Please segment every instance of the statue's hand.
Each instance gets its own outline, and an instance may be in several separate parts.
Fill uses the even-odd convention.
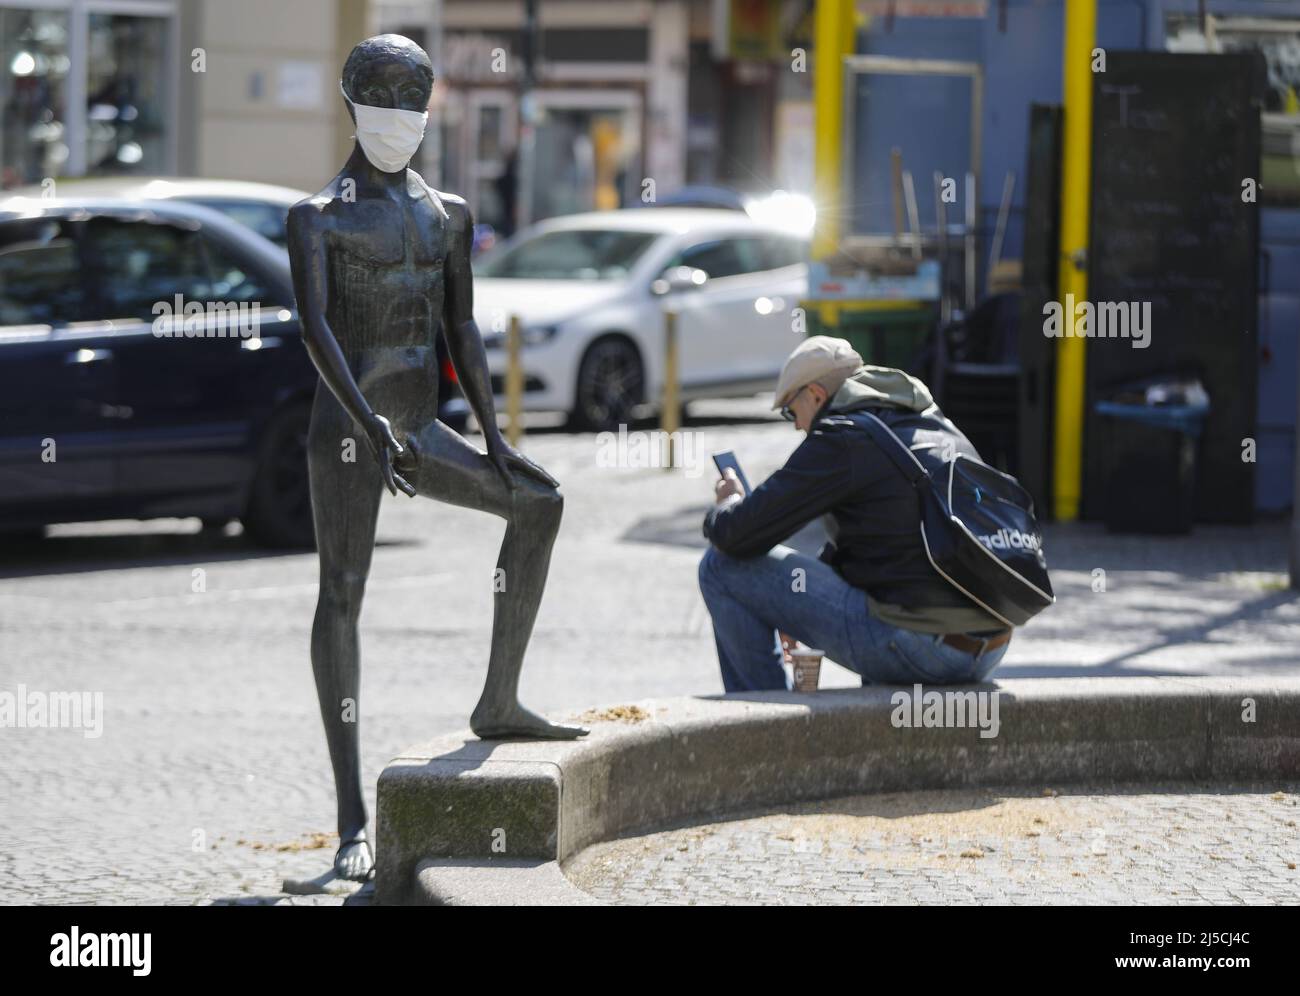
[[[517,486],[513,472],[518,471],[549,487],[558,488],[560,483],[538,465],[505,442],[501,439],[489,448],[488,456],[509,489],[514,490]]]
[[[394,470],[393,457],[402,454],[404,449],[394,436],[390,422],[384,417],[374,413],[365,428],[367,441],[380,466],[385,485],[392,495],[396,495],[399,488],[408,495],[413,497],[417,494],[416,489]]]

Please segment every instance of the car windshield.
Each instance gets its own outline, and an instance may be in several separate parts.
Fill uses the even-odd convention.
[[[656,238],[656,233],[624,230],[563,230],[543,233],[504,247],[499,251],[487,254],[475,263],[476,275],[483,277],[517,279],[597,280],[617,280],[626,278],[638,259]]]
[[[224,198],[185,198],[190,202],[218,211],[234,221],[256,232],[282,248],[287,246],[287,208],[270,202],[233,200]]]

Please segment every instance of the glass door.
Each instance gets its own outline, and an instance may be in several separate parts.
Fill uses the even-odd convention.
[[[467,132],[464,136],[465,170],[465,196],[470,204],[478,224],[490,225],[498,236],[506,237],[515,230],[517,180],[516,101],[513,93],[503,88],[485,88],[470,91],[466,103]]]
[[[584,91],[538,90],[536,94],[540,119],[535,132],[532,168],[531,213],[533,220],[591,210],[610,210],[630,205],[638,200],[641,177],[641,96],[631,91]]]

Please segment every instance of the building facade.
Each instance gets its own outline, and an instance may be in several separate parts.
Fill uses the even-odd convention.
[[[0,189],[65,177],[173,174],[262,181],[315,190],[330,178],[350,144],[351,125],[337,91],[338,70],[352,45],[369,34],[392,30],[410,36],[432,54],[437,78],[426,142],[416,164],[432,182],[468,196],[478,218],[499,228],[551,215],[626,205],[697,182],[757,191],[780,186],[810,189],[811,93],[807,74],[782,72],[811,10],[811,0],[539,0],[536,32],[527,32],[524,0],[88,0],[0,0]]]

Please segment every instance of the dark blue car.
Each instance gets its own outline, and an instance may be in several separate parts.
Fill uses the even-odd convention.
[[[277,547],[308,547],[313,541],[304,447],[311,403],[318,377],[301,341],[287,256],[282,249],[212,210],[175,201],[76,200],[25,201],[25,207],[0,209],[0,530],[33,530],[49,523],[98,519],[197,516],[212,525],[238,516],[255,541]],[[457,398],[446,420],[456,422],[465,402]]]

